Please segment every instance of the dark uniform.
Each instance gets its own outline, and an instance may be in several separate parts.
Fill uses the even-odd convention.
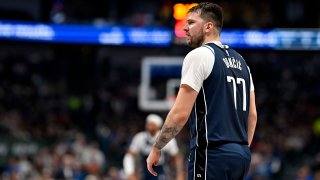
[[[250,72],[244,59],[234,50],[227,47],[222,48],[213,43],[203,45],[212,51],[215,57],[214,65],[211,74],[203,81],[203,85],[199,92],[191,114],[189,120],[191,132],[191,151],[189,161],[189,179],[195,179],[222,180],[229,179],[236,180],[244,178],[248,170],[251,158],[250,151],[248,145],[247,124],[250,100]]]

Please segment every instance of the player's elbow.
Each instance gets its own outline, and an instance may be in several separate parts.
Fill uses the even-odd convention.
[[[171,114],[171,118],[175,121],[175,123],[182,125],[184,125],[188,119],[189,117],[189,113],[186,111],[177,111],[179,112],[174,112]]]
[[[250,123],[256,123],[257,121],[257,113],[255,99],[255,95],[254,91],[251,91],[250,94],[250,107],[249,112],[248,119]]]
[[[257,112],[255,111],[250,111],[249,113],[249,117],[248,118],[251,123],[256,123],[257,121]]]

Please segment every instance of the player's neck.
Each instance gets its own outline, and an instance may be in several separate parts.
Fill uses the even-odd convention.
[[[202,45],[204,45],[211,42],[220,42],[220,37],[218,36],[216,37],[208,37],[203,41]]]

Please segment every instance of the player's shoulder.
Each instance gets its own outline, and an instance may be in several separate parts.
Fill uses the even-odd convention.
[[[197,63],[198,66],[200,62],[201,63],[207,64],[213,62],[212,59],[216,58],[215,57],[211,50],[209,48],[202,46],[197,48],[196,48],[189,52],[186,56],[184,60],[184,65],[187,66],[188,66],[194,63]]]
[[[234,53],[234,54],[237,59],[241,59],[244,64],[245,62],[246,67],[247,66],[245,58],[237,51],[233,49],[231,49]]]
[[[236,55],[242,58],[243,59],[242,55],[236,50],[232,48],[228,47],[230,48],[228,48],[230,52],[231,51]]]
[[[203,57],[207,56],[211,56],[213,55],[212,53],[212,49],[211,51],[208,47],[204,46],[200,46],[200,47],[194,49],[187,54],[186,58],[189,58],[193,59],[195,57],[199,58],[200,57],[205,56]]]

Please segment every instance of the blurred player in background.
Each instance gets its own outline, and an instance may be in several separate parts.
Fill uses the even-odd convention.
[[[128,151],[124,158],[123,162],[124,170],[128,180],[133,180],[142,179],[146,180],[157,179],[161,180],[162,179],[168,179],[169,172],[165,172],[165,165],[168,161],[163,156],[159,161],[159,165],[155,168],[159,174],[157,178],[148,172],[145,161],[155,141],[156,136],[158,135],[162,126],[163,122],[162,118],[155,114],[149,114],[146,119],[146,130],[138,133],[134,136]],[[175,139],[174,139],[163,148],[163,152],[169,156],[167,157],[171,157],[174,162],[175,167],[178,180],[184,180],[183,168],[183,164],[182,159],[179,154],[179,150]],[[140,156],[142,162],[140,163],[143,167],[142,168],[143,173],[138,173],[138,169],[140,169],[136,167],[136,160]]]
[[[252,141],[257,119],[255,100],[254,88],[250,71],[243,57],[234,50],[225,45],[220,42],[220,35],[223,23],[222,8],[217,4],[206,2],[193,7],[189,10],[186,27],[184,27],[187,37],[187,43],[195,49],[188,53],[183,62],[181,84],[176,101],[169,113],[161,131],[147,159],[147,166],[149,170],[153,175],[158,176],[157,172],[153,170],[153,165],[158,166],[161,155],[161,151],[181,130],[189,118],[191,133],[189,168],[188,178],[203,180],[207,179],[214,180],[237,180],[244,179],[249,168],[251,157],[249,147]]]

